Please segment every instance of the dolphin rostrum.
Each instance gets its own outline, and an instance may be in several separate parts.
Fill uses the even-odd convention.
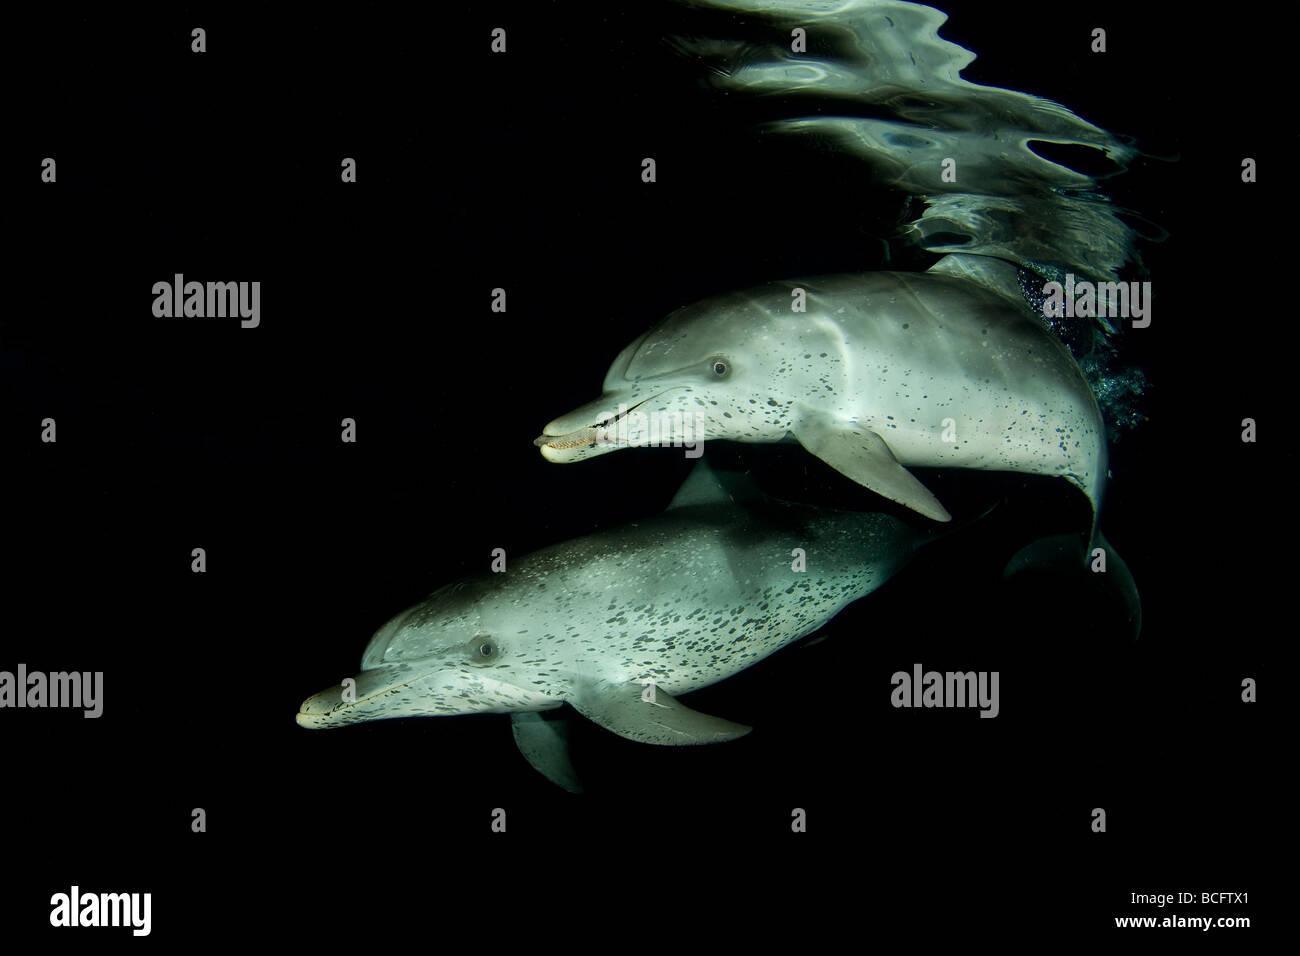
[[[735,674],[824,625],[845,606],[877,588],[908,560],[925,536],[885,514],[836,511],[769,500],[737,474],[718,476],[700,461],[664,514],[629,528],[607,530],[550,547],[513,561],[508,571],[454,583],[390,620],[370,639],[358,676],[305,700],[296,721],[306,728],[321,728],[392,717],[511,712],[518,748],[535,768],[565,789],[579,790],[560,726],[539,714],[567,703],[603,728],[635,741],[670,746],[728,741],[749,732],[749,727],[694,711],[675,699]]]
[[[1062,476],[1085,493],[1093,505],[1094,526],[1106,476],[1106,437],[1098,405],[1077,363],[1058,339],[1008,294],[1015,284],[1012,266],[984,257],[949,256],[928,273],[879,272],[780,282],[715,297],[681,308],[622,350],[608,370],[600,398],[549,423],[536,443],[549,461],[575,461],[631,445],[652,443],[658,420],[697,424],[691,440],[780,441],[791,435],[821,460],[873,491],[940,522],[951,517],[936,498],[905,466],[970,468]]]

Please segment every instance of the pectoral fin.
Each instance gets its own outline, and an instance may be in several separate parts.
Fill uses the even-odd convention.
[[[571,762],[568,743],[568,723],[564,717],[555,717],[538,712],[516,712],[511,715],[513,735],[519,750],[531,766],[553,783],[572,793],[580,793],[583,789]]]
[[[796,437],[807,450],[843,474],[880,495],[938,521],[950,521],[951,516],[930,491],[898,462],[885,441],[878,434],[855,423],[837,420],[819,412],[801,417],[794,431]]]
[[[696,745],[730,741],[750,732],[749,727],[692,710],[656,687],[631,682],[623,684],[592,684],[582,688],[569,701],[579,712],[600,726],[625,738],[644,743],[663,745]]]

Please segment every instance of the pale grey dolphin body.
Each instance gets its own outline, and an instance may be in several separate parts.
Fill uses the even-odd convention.
[[[600,399],[549,422],[537,443],[549,461],[574,461],[645,441],[645,434],[618,420],[621,408],[635,410],[626,419],[677,416],[703,425],[692,438],[772,443],[793,436],[817,457],[864,486],[935,520],[950,520],[947,510],[904,466],[971,468],[1061,476],[1084,492],[1093,504],[1094,525],[1106,477],[1106,439],[1098,404],[1070,352],[1013,297],[1014,269],[993,259],[950,255],[929,273],[879,272],[780,282],[710,298],[678,310],[622,350],[608,370]],[[794,289],[806,290],[806,312],[793,311]]]
[[[699,744],[732,740],[750,728],[693,711],[674,699],[733,675],[824,625],[843,607],[877,588],[905,563],[924,536],[884,514],[835,511],[766,500],[736,476],[720,479],[701,461],[663,515],[630,527],[604,531],[550,547],[512,562],[508,570],[445,587],[380,628],[365,650],[353,700],[345,700],[343,684],[304,701],[296,721],[314,729],[397,716],[512,712],[516,741],[527,760],[556,784],[578,789],[563,737],[537,714],[567,703],[600,726],[633,740],[657,744]],[[803,549],[806,569],[796,570],[795,548]]]

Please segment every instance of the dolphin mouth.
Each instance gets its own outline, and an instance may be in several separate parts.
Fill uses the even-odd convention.
[[[610,450],[615,446],[613,441],[601,441],[618,422],[643,405],[660,397],[667,392],[662,392],[646,398],[620,412],[609,415],[591,424],[582,426],[576,429],[564,430],[565,421],[581,415],[585,417],[597,413],[587,411],[596,406],[608,407],[607,403],[599,401],[553,421],[543,429],[543,434],[534,440],[534,445],[542,449],[544,455],[552,460],[566,460],[567,456],[562,457],[564,453],[582,452],[605,444]]]
[[[430,676],[405,664],[382,666],[363,671],[354,677],[350,687],[339,684],[313,695],[300,705],[296,720],[300,726],[311,729],[340,726],[385,716],[387,711],[396,709],[396,705],[406,702],[402,695],[413,692],[410,686]],[[391,716],[402,716],[399,711]]]
[[[594,446],[598,439],[600,426],[589,426],[565,434],[552,436],[545,434],[533,440],[536,447],[545,447],[560,450],[567,450],[580,447]]]

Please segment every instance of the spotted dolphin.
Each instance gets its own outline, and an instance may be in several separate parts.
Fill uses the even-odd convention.
[[[871,490],[937,521],[948,521],[948,511],[906,466],[968,468],[1060,476],[1084,492],[1093,506],[1094,525],[1106,478],[1107,445],[1099,406],[1077,363],[1055,335],[1038,323],[1014,290],[1014,268],[987,257],[949,256],[928,273],[877,272],[777,282],[707,299],[677,310],[622,350],[607,371],[601,397],[548,423],[536,443],[549,461],[571,462],[653,440],[657,421],[679,421],[692,441],[719,439],[770,443],[794,436],[810,453]]]
[[[701,460],[679,490],[664,514],[629,527],[606,530],[550,547],[512,561],[507,571],[456,582],[393,618],[375,633],[363,655],[359,675],[303,701],[296,721],[305,728],[322,728],[402,716],[510,712],[518,748],[535,768],[565,789],[579,790],[560,724],[542,718],[542,713],[568,704],[598,725],[631,740],[666,746],[732,741],[751,728],[690,709],[677,698],[730,677],[821,627],[845,606],[874,590],[900,568],[926,536],[885,514],[836,511],[769,500],[741,475],[714,472]]]

